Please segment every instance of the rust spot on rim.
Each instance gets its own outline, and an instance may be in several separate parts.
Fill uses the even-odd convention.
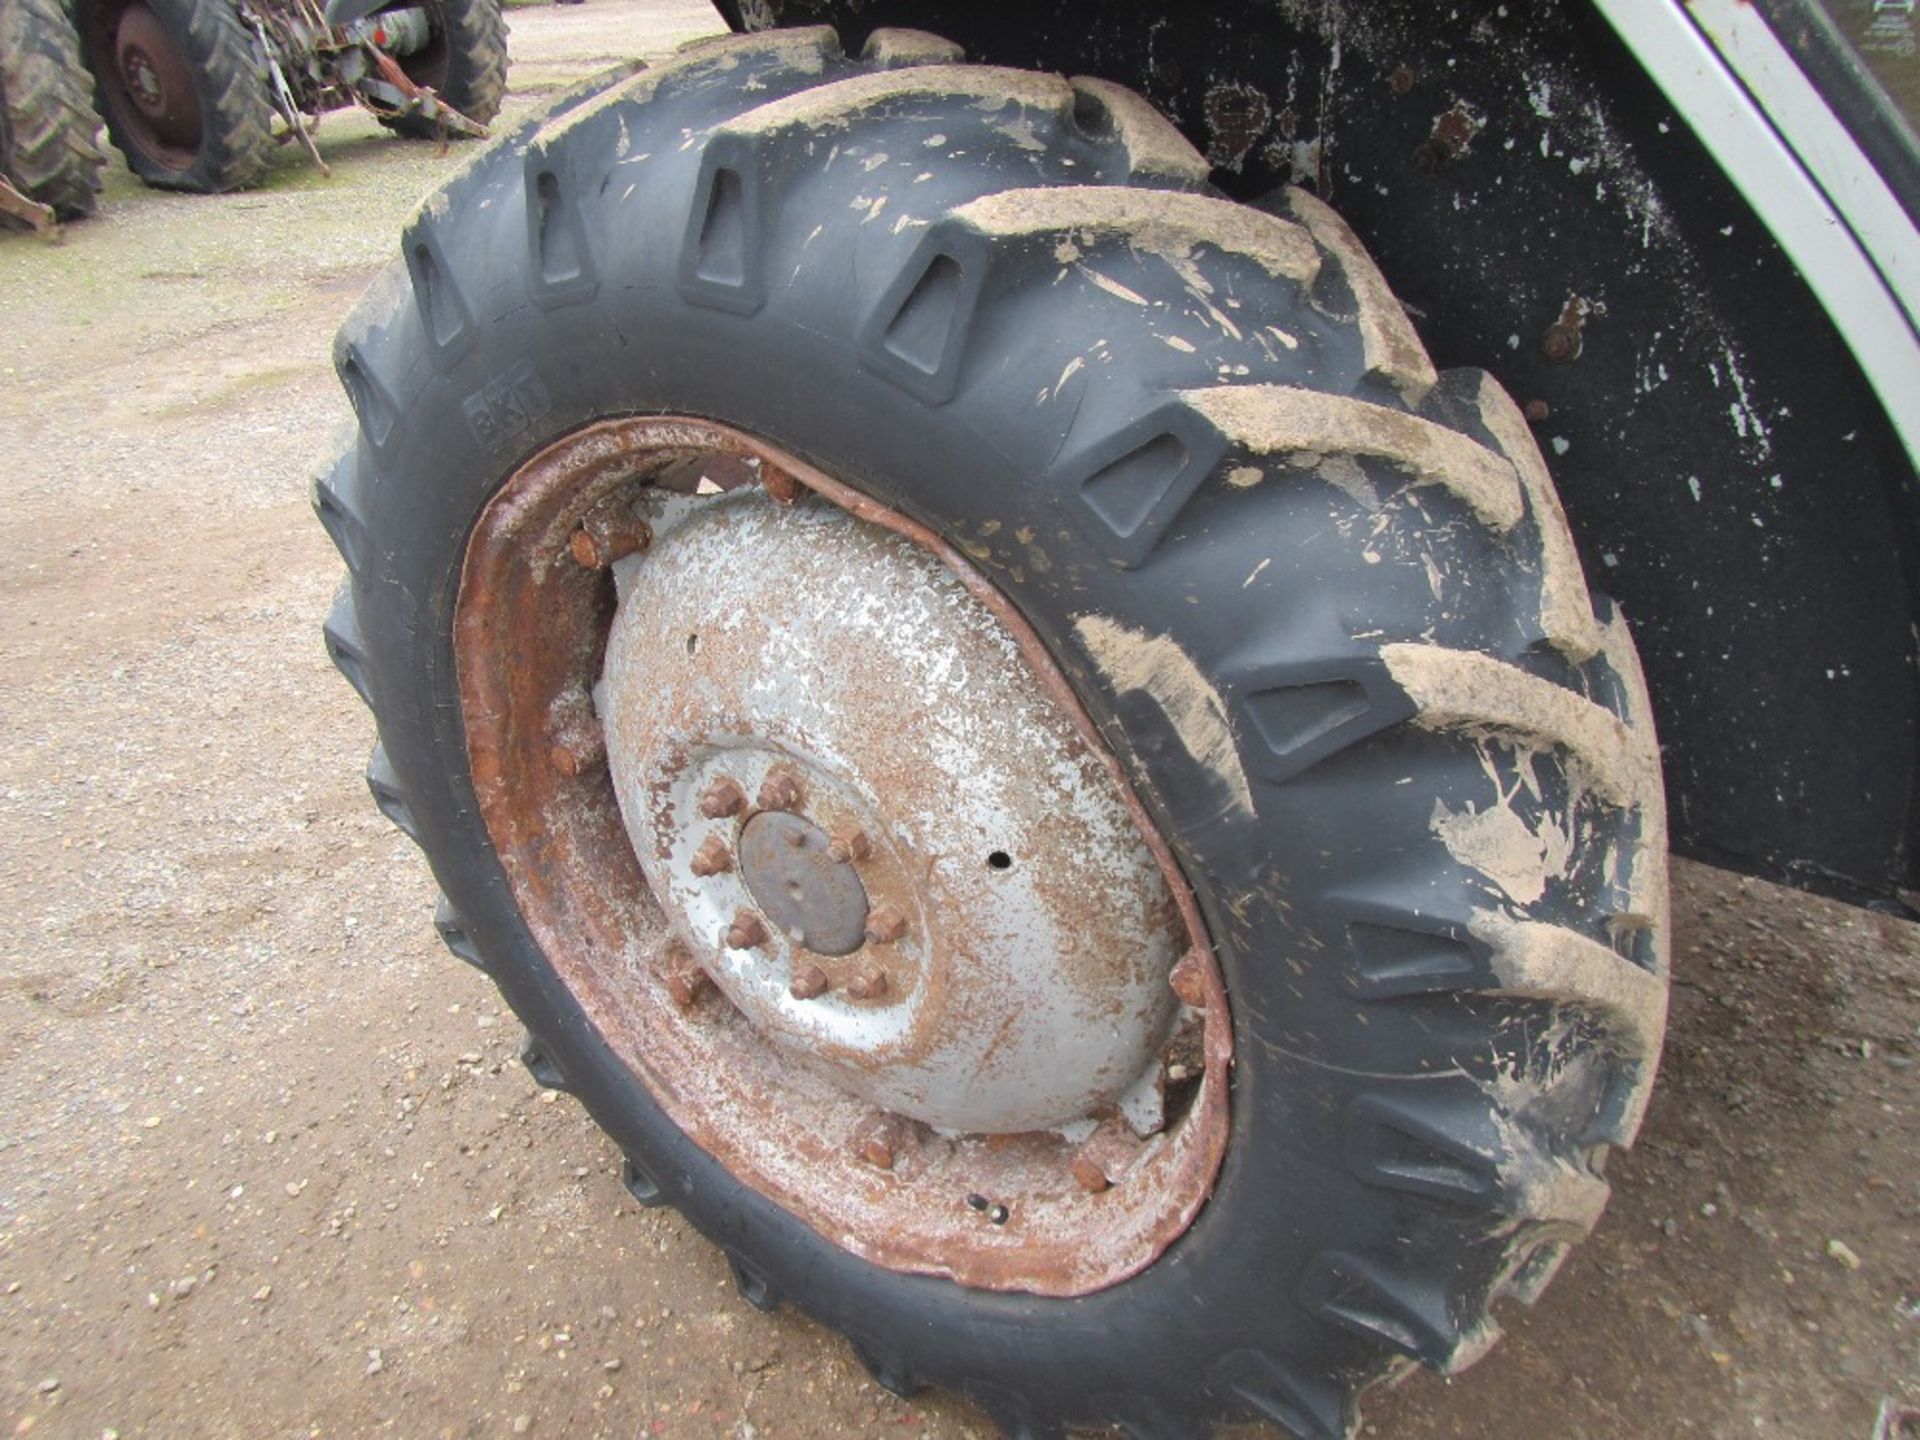
[[[768,443],[716,423],[672,416],[598,421],[556,441],[514,472],[479,517],[464,561],[454,623],[455,662],[471,770],[479,811],[534,939],[606,1040],[681,1130],[739,1179],[842,1247],[888,1269],[948,1277],[966,1286],[1064,1297],[1092,1293],[1146,1269],[1192,1222],[1211,1192],[1226,1146],[1232,1041],[1226,994],[1195,899],[1168,847],[1039,636],[1008,600],[935,533]],[[714,472],[752,473],[785,504],[810,492],[933,553],[1004,626],[1039,683],[1109,775],[1161,872],[1189,933],[1189,952],[1177,968],[1179,997],[1191,1008],[1182,1045],[1198,1078],[1178,1086],[1183,1102],[1162,1133],[1137,1138],[1109,1114],[1083,1149],[1054,1133],[954,1137],[935,1133],[795,1073],[707,985],[697,956],[720,938],[672,935],[635,858],[605,766],[556,766],[551,755],[554,707],[572,713],[598,677],[615,602],[607,570],[582,566],[574,538],[589,533],[597,561],[616,520],[625,539],[632,498],[657,477],[667,489],[710,461]],[[835,836],[852,852],[864,836]]]

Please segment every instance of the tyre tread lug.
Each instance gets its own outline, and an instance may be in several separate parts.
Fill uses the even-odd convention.
[[[872,1378],[883,1389],[901,1399],[911,1399],[925,1388],[914,1378],[904,1359],[889,1347],[864,1335],[847,1329],[845,1336],[856,1357]]]
[[[622,1157],[621,1182],[635,1202],[644,1208],[657,1208],[670,1204],[662,1188],[652,1177],[647,1169],[629,1155]]]
[[[356,341],[346,340],[344,331],[336,341],[334,357],[335,369],[359,421],[362,434],[376,450],[385,448],[397,422],[400,411],[390,391],[374,370],[365,347]]]
[[[533,144],[551,148],[588,127],[603,113],[651,103],[663,90],[703,79],[718,79],[744,103],[751,94],[741,83],[749,77],[764,86],[775,73],[802,78],[819,74],[840,52],[838,37],[830,26],[812,26],[705,38],[693,41],[655,62],[618,68],[592,78],[540,122],[532,135]]]
[[[768,1313],[778,1310],[783,1298],[758,1266],[735,1250],[728,1248],[726,1255],[735,1287],[740,1296],[755,1309]]]
[[[360,627],[357,607],[349,583],[340,587],[323,627],[323,638],[330,660],[369,708],[373,708],[373,701],[366,669],[366,646]]]
[[[1391,679],[1377,655],[1321,657],[1229,670],[1221,690],[1242,719],[1236,730],[1244,738],[1242,749],[1249,772],[1271,783],[1283,784],[1372,736],[1413,717],[1415,704]]]
[[[593,298],[600,285],[591,241],[580,206],[580,196],[563,147],[538,142],[528,148],[524,162],[527,238],[532,261],[527,283],[533,299],[543,308],[556,309]]]
[[[965,63],[965,51],[959,44],[928,32],[909,28],[881,27],[871,32],[861,50],[859,59],[882,70],[927,65],[953,65]]]
[[[1525,416],[1500,384],[1492,376],[1481,371],[1473,388],[1473,404],[1481,423],[1515,471],[1525,492],[1540,547],[1540,627],[1545,638],[1574,664],[1584,664],[1601,651],[1605,637],[1593,609],[1584,572],[1563,507]]]
[[[1076,501],[1071,510],[1084,533],[1104,550],[1113,564],[1135,569],[1150,559],[1191,498],[1216,470],[1227,452],[1226,442],[1178,403],[1164,402],[1116,432],[1107,433],[1070,452],[1052,468],[1046,483],[1058,494]]]
[[[1069,82],[1082,106],[1097,107],[1127,158],[1129,174],[1196,185],[1208,182],[1212,171],[1205,158],[1173,123],[1135,90],[1112,81],[1088,76],[1075,76]]]
[[[741,112],[721,126],[718,135],[769,136],[795,130],[819,131],[843,125],[859,114],[885,104],[917,99],[940,101],[969,98],[998,105],[1052,113],[1064,119],[1072,106],[1073,92],[1062,78],[1033,71],[982,66],[929,64],[864,72],[819,84]]]
[[[1259,1418],[1279,1426],[1302,1440],[1348,1440],[1357,1427],[1357,1415],[1348,1389],[1338,1383],[1305,1377],[1285,1361],[1257,1351],[1243,1350],[1227,1353],[1213,1368],[1209,1377],[1215,1387],[1229,1392]]]
[[[1337,264],[1352,295],[1368,373],[1394,386],[1410,406],[1418,406],[1439,377],[1406,313],[1367,250],[1343,217],[1315,196],[1299,187],[1288,187],[1283,198],[1288,212],[1311,233],[1316,243]]]
[[[470,352],[477,340],[471,307],[460,288],[433,226],[423,217],[416,220],[403,237],[403,252],[412,284],[420,320],[442,369],[449,368]]]
[[[686,300],[744,316],[757,312],[766,299],[761,252],[762,168],[755,144],[722,136],[711,142],[705,151],[681,250],[678,289]]]
[[[1183,191],[1099,185],[1067,185],[1002,190],[973,199],[948,212],[953,221],[996,241],[1029,241],[1072,236],[1116,240],[1137,251],[1158,256],[1181,272],[1186,287],[1194,286],[1186,268],[1201,246],[1253,264],[1269,276],[1306,289],[1315,282],[1321,258],[1307,231],[1286,219],[1213,196]],[[1052,247],[1047,249],[1048,260],[1059,265]]]
[[[1275,384],[1220,385],[1181,393],[1183,399],[1241,453],[1258,456],[1282,456],[1306,453],[1384,460],[1399,467],[1418,485],[1434,485],[1455,495],[1494,534],[1507,535],[1525,516],[1524,492],[1513,466],[1504,456],[1437,422],[1369,400]]]
[[[376,742],[367,767],[366,781],[377,807],[402,833],[419,844],[419,828],[397,773],[391,763],[383,744]]]
[[[931,231],[915,249],[861,324],[856,342],[862,365],[931,405],[945,404],[958,390],[962,364],[991,257],[974,235],[944,224]]]
[[[523,1032],[519,1058],[536,1085],[543,1089],[567,1093],[569,1089],[563,1070],[553,1058],[548,1047],[530,1029]]]
[[[1463,1331],[1452,1315],[1448,1296],[1442,1287],[1384,1267],[1347,1252],[1326,1249],[1310,1261],[1299,1285],[1299,1299],[1308,1309],[1330,1323],[1366,1337],[1447,1375],[1463,1368],[1482,1352],[1491,1337]]]
[[[448,950],[459,959],[483,973],[490,973],[488,965],[466,928],[465,923],[448,896],[441,894],[436,903],[433,919],[435,929]]]
[[[316,514],[348,569],[354,576],[363,573],[367,562],[369,530],[363,517],[360,493],[362,477],[355,448],[350,445],[334,464],[313,479],[311,501]]]

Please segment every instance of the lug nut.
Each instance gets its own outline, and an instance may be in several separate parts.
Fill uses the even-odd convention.
[[[890,1171],[894,1168],[895,1158],[893,1150],[882,1140],[876,1138],[865,1141],[859,1148],[859,1158],[875,1168],[885,1171]]]
[[[839,863],[857,862],[867,859],[871,852],[870,843],[865,833],[855,825],[835,831],[829,842],[828,856]]]
[[[728,818],[737,814],[746,806],[746,796],[739,784],[733,778],[722,776],[712,783],[699,795],[698,806],[701,814],[710,819]]]
[[[826,993],[830,982],[824,971],[818,965],[810,964],[795,972],[789,986],[789,992],[794,999],[804,1001],[814,999]]]
[[[907,925],[905,917],[891,905],[882,905],[872,910],[867,919],[864,935],[867,942],[873,944],[891,944],[902,938],[906,932]]]
[[[757,801],[759,809],[781,811],[792,810],[799,804],[801,796],[799,783],[791,773],[783,769],[776,769],[768,773],[760,788]]]
[[[1075,1182],[1089,1193],[1098,1194],[1110,1188],[1111,1182],[1104,1169],[1088,1156],[1082,1155],[1074,1157],[1069,1168]]]
[[[691,859],[690,868],[693,875],[699,878],[705,878],[733,870],[733,857],[726,843],[717,834],[704,839]]]
[[[889,988],[889,977],[885,971],[876,969],[857,976],[847,984],[846,990],[849,997],[858,1000],[878,999],[886,994]]]
[[[752,911],[744,908],[737,912],[732,923],[724,934],[724,943],[727,948],[737,950],[748,950],[757,948],[765,943],[769,935],[759,916]]]

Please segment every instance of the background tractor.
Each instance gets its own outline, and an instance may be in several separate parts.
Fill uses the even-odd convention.
[[[496,0],[434,0],[336,28],[307,0],[77,0],[75,14],[84,62],[95,77],[99,107],[112,140],[139,178],[155,187],[214,193],[247,187],[264,175],[277,118],[282,142],[296,137],[323,168],[311,131],[323,111],[359,103],[399,134],[421,138],[483,135],[504,94],[507,61],[505,31]]]
[[[71,17],[53,0],[5,0],[0,7],[0,205],[14,221],[40,228],[91,213],[99,187],[98,116],[135,175],[154,187],[211,193],[246,188],[263,178],[273,146],[297,139],[325,172],[312,135],[322,112],[350,104],[363,105],[398,135],[427,139],[484,135],[504,96],[507,61],[505,31],[497,0],[433,0],[339,26],[329,24],[311,0],[77,0]]]

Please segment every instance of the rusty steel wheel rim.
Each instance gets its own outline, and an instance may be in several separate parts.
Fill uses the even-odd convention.
[[[171,169],[186,169],[197,154],[203,138],[203,119],[193,76],[172,35],[148,5],[135,0],[121,9],[111,29],[112,83],[106,90],[128,133],[141,150]]]
[[[598,422],[557,440],[515,472],[481,514],[464,560],[453,633],[466,740],[480,813],[534,939],[595,1026],[679,1129],[738,1178],[841,1247],[886,1267],[988,1289],[1071,1297],[1107,1287],[1147,1267],[1189,1226],[1209,1195],[1227,1143],[1231,1033],[1225,993],[1194,898],[1165,844],[1038,636],[1008,601],[933,532],[762,440],[703,419],[639,417]],[[937,692],[939,714],[897,713]]]

